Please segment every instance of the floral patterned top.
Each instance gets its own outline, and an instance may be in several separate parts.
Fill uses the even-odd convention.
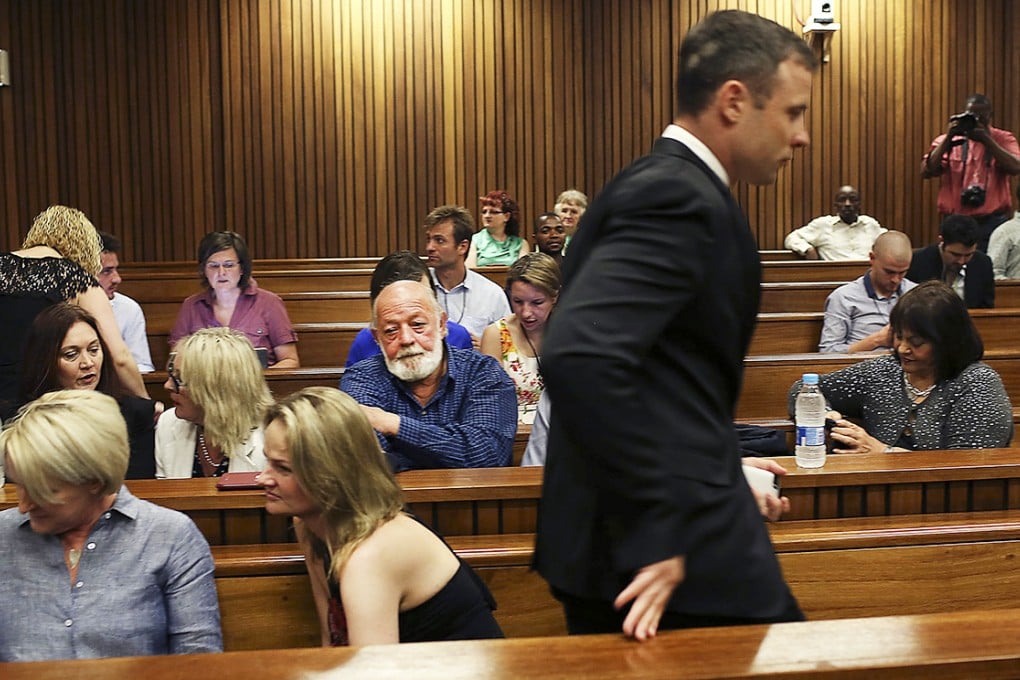
[[[515,345],[505,318],[497,321],[500,334],[501,362],[504,369],[514,382],[518,408],[518,420],[522,423],[529,424],[533,423],[539,400],[544,388],[544,382],[540,373],[538,358],[525,356],[519,352]]]

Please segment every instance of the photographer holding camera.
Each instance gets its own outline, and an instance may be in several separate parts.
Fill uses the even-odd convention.
[[[1009,176],[1020,174],[1020,148],[1015,137],[1011,132],[990,126],[992,107],[990,100],[982,94],[972,94],[967,100],[965,111],[950,117],[946,133],[936,137],[922,163],[921,174],[924,179],[941,176],[941,186],[938,196],[938,208],[941,215],[961,214],[973,217],[979,225],[978,250],[986,251],[991,233],[1012,215],[1010,196]]]

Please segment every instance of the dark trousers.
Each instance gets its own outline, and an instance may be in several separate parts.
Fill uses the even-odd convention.
[[[629,610],[629,606],[620,611],[615,610],[610,602],[577,597],[566,593],[556,588],[552,588],[552,593],[563,605],[569,634],[574,635],[609,633],[619,633]],[[660,620],[658,630],[762,624],[804,621],[805,617],[795,599],[790,595],[785,610],[775,617],[755,618],[689,614],[666,611]]]

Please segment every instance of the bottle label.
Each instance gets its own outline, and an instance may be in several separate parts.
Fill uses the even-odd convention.
[[[824,426],[796,426],[796,444],[799,446],[820,446],[825,444],[825,430]]]

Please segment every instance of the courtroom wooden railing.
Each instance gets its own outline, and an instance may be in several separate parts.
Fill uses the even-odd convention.
[[[762,313],[758,315],[755,330],[748,352],[750,356],[808,353],[817,352],[824,319],[824,312],[819,311],[800,313]],[[1020,338],[1017,333],[1020,323],[1020,308],[999,308],[993,309],[980,309],[970,310],[970,315],[983,340],[986,350],[1007,350],[1020,348]]]
[[[823,469],[798,470],[792,457],[775,458],[789,473],[782,479],[783,493],[791,499],[792,508],[785,520],[820,519],[1020,509],[1020,449],[909,452],[888,454],[832,455]],[[542,489],[542,468],[492,468],[486,469],[414,470],[397,475],[410,509],[444,536],[531,533],[536,530],[537,508]],[[139,497],[190,515],[212,545],[292,542],[287,520],[264,513],[264,495],[259,490],[217,491],[212,479],[188,479],[180,480],[132,480],[126,484]],[[0,488],[0,510],[15,506],[17,502],[14,484]]]
[[[772,540],[788,584],[809,620],[946,612],[967,609],[999,609],[1020,606],[1020,572],[1012,567],[1020,548],[1020,510],[785,522],[769,525]],[[231,650],[318,645],[318,624],[302,557],[295,543],[257,546],[219,546],[213,548],[226,649]],[[552,598],[544,581],[529,569],[535,540],[532,534],[505,534],[501,535],[451,537],[450,545],[486,582],[500,606],[495,614],[508,638],[565,634],[565,626],[560,606]]]
[[[415,678],[421,680],[504,679],[556,677],[563,680],[601,678],[773,678],[808,679],[867,678],[875,680],[912,677],[969,680],[976,678],[1015,678],[1020,664],[1020,610],[1011,609],[994,612],[974,611],[800,623],[663,631],[653,640],[639,645],[617,634],[588,636],[387,645],[353,648],[275,650],[228,654],[0,664],[0,676],[8,680],[137,680],[170,680],[205,677],[255,677],[294,678],[318,671],[332,671],[331,677],[353,677],[369,679]]]

